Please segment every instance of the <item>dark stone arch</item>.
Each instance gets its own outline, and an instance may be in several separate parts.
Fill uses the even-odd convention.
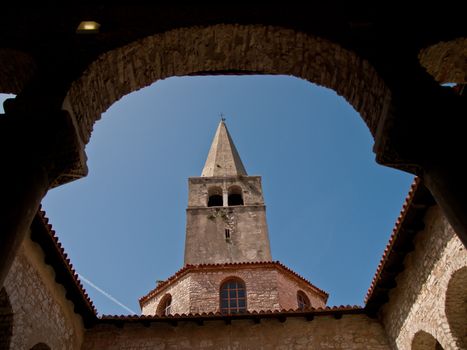
[[[217,186],[210,186],[208,190],[208,198],[207,205],[208,207],[219,206],[223,206],[223,192],[221,187]]]
[[[4,288],[0,289],[0,349],[9,349],[10,347],[11,338],[13,333],[13,312],[9,298]]]
[[[239,206],[244,205],[243,192],[242,188],[238,185],[234,185],[228,188],[228,206]]]
[[[411,350],[443,350],[443,348],[439,342],[438,343],[437,339],[430,334],[424,331],[418,331],[414,336],[412,343]]]
[[[445,305],[445,310],[448,323],[453,337],[455,341],[460,349],[467,349],[467,287],[467,265],[453,273],[447,287]]]
[[[441,42],[423,49],[419,52],[419,59],[420,63],[435,80],[440,83],[450,83],[467,84],[467,65],[466,58],[467,38],[459,38],[457,39],[445,42]]]
[[[172,297],[171,294],[167,293],[161,299],[157,307],[156,311],[156,315],[161,316],[167,316],[171,314],[172,301]]]
[[[390,100],[390,91],[370,63],[337,44],[324,39],[292,30],[279,27],[256,25],[221,25],[177,29],[161,34],[153,35],[105,53],[92,63],[79,79],[73,83],[67,95],[65,103],[77,119],[80,136],[84,143],[88,142],[92,131],[93,125],[109,107],[123,96],[167,77],[202,74],[223,74],[233,72],[237,74],[282,74],[295,76],[332,89],[345,98],[360,114],[374,135]]]
[[[35,345],[30,349],[33,350],[51,350],[51,348],[47,345],[44,343],[39,343]]]
[[[16,50],[4,48],[0,48],[0,62],[3,62],[0,66],[0,93],[19,94],[25,86],[32,78],[36,72],[36,65],[34,59],[29,55],[23,52]]]

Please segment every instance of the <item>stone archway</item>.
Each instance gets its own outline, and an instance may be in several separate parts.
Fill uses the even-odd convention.
[[[467,281],[467,266],[456,271],[452,276],[448,284],[446,293],[445,310],[448,323],[453,337],[459,348],[467,349],[467,329],[466,325],[467,315],[467,295],[466,291]]]
[[[31,80],[36,71],[36,64],[33,58],[29,55],[23,52],[16,50],[4,48],[0,48],[0,62],[3,62],[0,66],[0,93],[17,94],[21,92],[26,84]]]
[[[467,84],[467,65],[466,61],[467,53],[467,38],[458,38],[458,39],[445,42],[441,42],[426,48],[420,51],[419,56],[420,63],[435,80],[440,83],[452,83]]]
[[[443,348],[439,342],[430,334],[424,331],[418,331],[415,335],[412,341],[412,343],[411,350],[443,350]]]
[[[51,349],[47,344],[43,343],[39,343],[35,345],[30,349],[33,350],[51,350]]]
[[[278,27],[254,25],[215,25],[208,27],[197,27],[177,29],[161,34],[153,35],[101,55],[98,59],[89,66],[80,79],[73,83],[65,99],[64,108],[68,109],[76,118],[79,135],[84,143],[88,142],[92,131],[93,125],[109,107],[123,96],[167,77],[204,74],[279,74],[295,76],[332,89],[342,96],[359,112],[374,136],[381,118],[386,112],[390,99],[389,90],[372,66],[366,60],[330,41],[292,30]]]
[[[0,289],[0,349],[9,349],[10,347],[11,338],[13,333],[13,312],[12,307],[10,303],[9,298],[4,288]]]

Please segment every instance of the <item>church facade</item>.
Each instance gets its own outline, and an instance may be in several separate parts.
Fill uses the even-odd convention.
[[[266,217],[266,209],[262,193],[261,177],[248,175],[223,119],[217,129],[201,177],[190,177],[189,183],[184,267],[174,275],[158,284],[156,288],[140,299],[140,303],[143,315],[160,315],[199,313],[210,313],[235,314],[247,312],[273,311],[318,308],[324,308],[328,295],[294,272],[280,263],[272,262]]]

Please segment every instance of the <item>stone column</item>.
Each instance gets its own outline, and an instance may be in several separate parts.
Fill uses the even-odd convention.
[[[434,164],[429,166],[425,166],[423,177],[426,185],[437,202],[442,209],[452,227],[466,248],[467,246],[467,180],[465,174],[465,170],[461,170],[465,164],[456,165],[448,162],[440,164]]]
[[[43,198],[53,181],[70,166],[79,154],[79,145],[70,116],[66,111],[34,111],[30,107],[26,108],[13,99],[5,101],[4,105],[6,114],[0,115],[0,152],[2,164],[0,175],[1,194],[0,199],[0,286],[3,284],[19,247],[27,232]]]
[[[381,164],[412,173],[421,176],[425,184],[443,211],[451,225],[462,242],[467,248],[467,182],[463,168],[465,164],[467,145],[463,121],[467,113],[467,101],[466,96],[459,96],[453,89],[441,87],[437,83],[423,84],[408,84],[412,89],[398,91],[397,100],[388,110],[385,122],[381,124],[375,139],[375,146],[374,150],[377,155],[377,161]]]

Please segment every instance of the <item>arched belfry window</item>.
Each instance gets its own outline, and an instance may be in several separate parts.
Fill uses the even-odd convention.
[[[244,205],[244,204],[241,187],[237,186],[233,186],[229,188],[228,195],[228,206],[235,206]]]
[[[170,294],[166,294],[161,300],[157,308],[156,313],[159,316],[167,316],[171,314],[172,300],[172,298]]]
[[[208,207],[219,206],[223,206],[223,199],[222,190],[221,188],[216,186],[217,187],[210,187],[208,191]]]
[[[222,283],[220,290],[220,309],[221,313],[226,314],[236,314],[246,312],[247,308],[247,301],[245,283],[241,280],[237,278],[231,278]]]
[[[303,310],[310,308],[311,305],[309,299],[303,291],[298,291],[297,294],[297,299],[298,309]]]

